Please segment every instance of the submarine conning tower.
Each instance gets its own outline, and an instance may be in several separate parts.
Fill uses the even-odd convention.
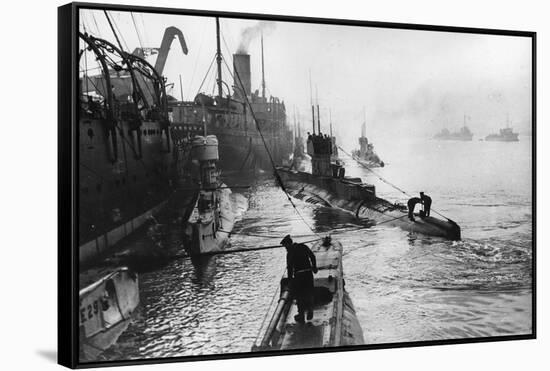
[[[333,146],[331,138],[320,133],[318,134],[313,134],[308,137],[307,144],[307,152],[311,157],[312,171],[312,175],[317,176],[321,176],[343,178],[345,174],[345,169],[340,165],[331,163],[331,155],[333,152]]]
[[[360,157],[364,157],[367,152],[368,152],[369,144],[367,137],[363,136],[362,135],[359,139],[360,149]]]
[[[200,177],[201,184],[203,189],[215,189],[218,185],[218,175],[219,175],[216,164],[219,159],[218,148],[218,141],[216,136],[212,135],[205,136],[196,136],[192,142],[192,160],[194,163],[199,165]]]

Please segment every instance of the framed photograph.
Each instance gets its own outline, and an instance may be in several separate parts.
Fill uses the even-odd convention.
[[[535,232],[536,32],[452,27],[99,4],[73,3],[58,8],[59,200],[59,364],[73,368],[477,342],[536,338]]]

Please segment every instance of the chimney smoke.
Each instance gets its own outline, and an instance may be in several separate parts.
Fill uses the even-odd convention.
[[[241,38],[239,46],[236,53],[239,54],[246,54],[250,45],[251,41],[257,37],[261,34],[267,35],[276,28],[276,23],[271,21],[259,21],[256,25],[245,28],[241,33]]]

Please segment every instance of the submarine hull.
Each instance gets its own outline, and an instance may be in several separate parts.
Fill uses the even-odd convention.
[[[282,277],[279,295],[279,301],[272,304],[268,311],[271,315],[260,330],[259,335],[251,351],[287,350],[294,349],[320,348],[364,344],[363,332],[359,324],[352,301],[344,287],[342,256],[342,246],[338,241],[316,242],[311,248],[316,257],[318,271],[314,276],[314,298],[313,319],[304,324],[296,322],[294,317],[298,312],[297,307],[288,278]]]
[[[84,272],[80,278],[79,303],[79,355],[81,360],[94,360],[105,350],[112,346],[126,329],[131,321],[131,316],[139,304],[139,284],[138,275],[124,267],[113,269],[94,269]]]
[[[221,251],[227,245],[229,237],[235,223],[236,215],[231,200],[232,191],[226,185],[222,183],[219,189],[215,191],[217,200],[219,200],[219,206],[207,213],[200,213],[196,205],[194,210],[186,225],[185,232],[185,244],[190,254],[195,255],[209,254]]]
[[[362,183],[360,178],[339,178],[316,176],[308,173],[281,168],[276,169],[288,192],[294,197],[304,201],[322,206],[338,208],[354,214],[357,218],[372,221],[378,224],[385,224],[399,227],[407,231],[454,240],[461,240],[461,229],[453,220],[443,220],[433,217],[421,217],[415,213],[415,221],[409,221],[407,208],[402,205],[397,205],[376,196],[374,185]]]

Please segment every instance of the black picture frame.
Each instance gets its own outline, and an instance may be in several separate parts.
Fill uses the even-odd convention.
[[[536,339],[537,331],[536,257],[537,253],[536,167],[537,109],[536,58],[537,32],[525,31],[459,27],[338,19],[315,18],[261,14],[136,6],[77,2],[58,7],[58,273],[58,363],[69,368],[84,368],[104,366],[115,366],[254,357],[377,349],[487,342]],[[532,145],[531,149],[532,161],[532,216],[533,220],[532,269],[532,333],[524,335],[510,335],[475,338],[349,346],[278,351],[268,351],[149,359],[118,361],[80,363],[78,357],[78,343],[79,333],[77,313],[78,303],[78,274],[79,270],[78,249],[78,225],[77,221],[79,208],[78,185],[78,131],[76,127],[78,120],[77,98],[78,80],[78,36],[79,14],[80,9],[93,9],[113,11],[127,11],[164,14],[279,21],[336,25],[342,25],[412,30],[435,31],[495,35],[518,36],[530,38],[532,47]]]

